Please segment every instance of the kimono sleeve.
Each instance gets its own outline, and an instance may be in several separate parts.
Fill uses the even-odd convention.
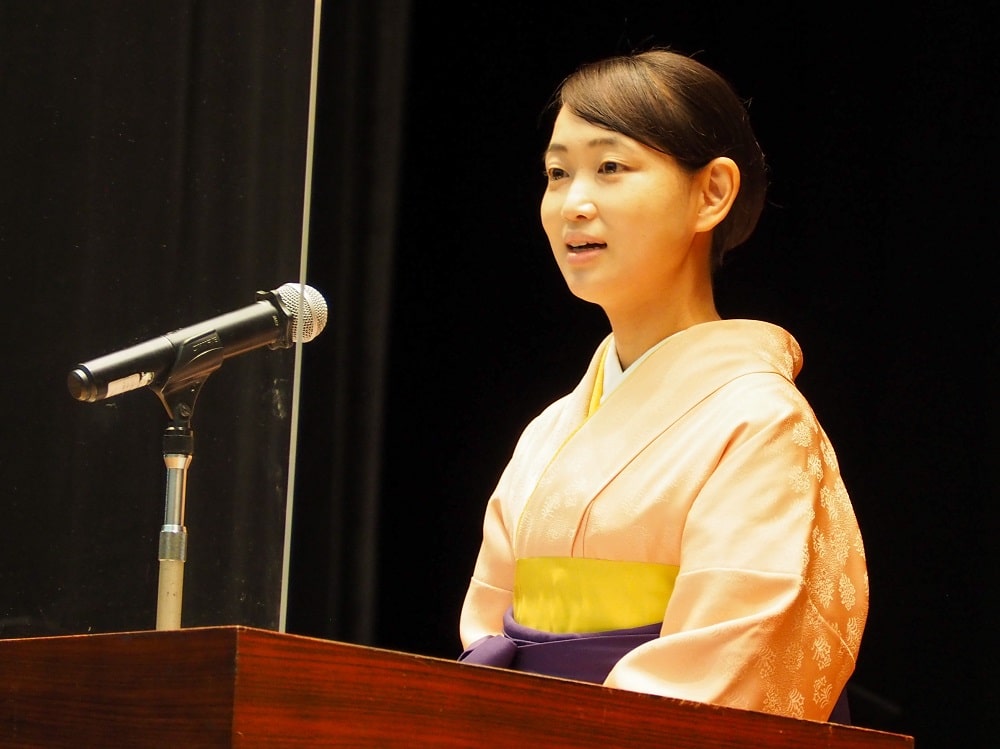
[[[868,607],[867,571],[859,528],[830,442],[801,394],[778,376],[747,380],[727,394],[740,418],[732,424],[724,452],[690,508],[682,536],[680,571],[664,616],[661,637],[630,652],[614,667],[606,682],[608,686],[808,719],[826,720],[854,668]]]

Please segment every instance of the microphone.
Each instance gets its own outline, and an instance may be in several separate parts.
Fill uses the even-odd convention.
[[[322,294],[308,285],[291,282],[271,291],[257,291],[256,303],[74,366],[67,379],[68,389],[73,398],[86,402],[94,402],[150,385],[161,387],[178,379],[191,380],[211,373],[225,359],[266,345],[269,349],[288,348],[298,342],[310,342],[324,329],[327,319],[327,306]]]

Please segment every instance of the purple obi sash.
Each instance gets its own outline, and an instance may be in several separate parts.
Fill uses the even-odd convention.
[[[555,634],[520,625],[513,620],[512,612],[509,608],[504,616],[504,635],[486,636],[473,643],[458,657],[461,662],[510,668],[515,670],[597,683],[602,683],[620,658],[634,648],[659,636],[661,624],[657,623],[640,627],[592,633]]]
[[[505,611],[503,634],[486,636],[471,644],[457,659],[461,662],[507,668],[514,670],[602,684],[618,660],[633,648],[659,637],[661,624],[657,623],[640,627],[593,633],[554,634],[521,625],[513,620],[512,609]],[[846,686],[834,707],[828,722],[852,725]]]

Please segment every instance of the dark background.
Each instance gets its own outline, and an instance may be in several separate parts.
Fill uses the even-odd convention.
[[[871,612],[850,694],[857,724],[914,735],[918,748],[991,746],[982,736],[996,699],[997,652],[988,617],[997,588],[994,411],[997,71],[995,5],[915,3],[898,8],[781,2],[758,6],[723,2],[418,3],[384,0],[329,0],[323,5],[311,193],[304,194],[312,2],[28,3],[0,0],[1,173],[0,252],[9,299],[8,418],[3,421],[4,522],[0,546],[0,637],[151,627],[155,605],[156,539],[163,512],[162,408],[148,392],[101,404],[76,404],[65,393],[65,375],[74,362],[252,302],[253,293],[305,275],[331,305],[327,331],[301,350],[301,406],[295,415],[293,352],[255,352],[213,374],[199,401],[188,513],[191,540],[183,624],[252,624],[300,633],[448,658],[458,655],[457,616],[480,541],[482,510],[521,429],[536,412],[574,385],[607,327],[600,311],[571,297],[559,276],[536,215],[542,192],[540,110],[559,81],[582,61],[655,44],[686,51],[720,70],[746,99],[771,170],[770,200],[754,238],[731,256],[719,279],[718,302],[723,315],[764,318],[790,329],[806,353],[800,383],[835,445],[865,538],[871,582]],[[287,609],[279,589],[285,512],[294,511]],[[303,208],[311,208],[308,236],[302,233]]]
[[[6,294],[10,339],[4,358],[5,412],[0,424],[2,507],[0,534],[0,636],[111,631],[152,627],[157,606],[158,534],[164,521],[166,474],[161,441],[168,413],[147,389],[96,403],[76,402],[67,391],[66,376],[76,364],[252,303],[255,291],[273,289],[297,278],[300,265],[312,23],[311,3],[294,14],[254,4],[236,15],[232,4],[188,1],[143,3],[0,0],[0,274]],[[279,627],[293,393],[293,349],[243,356],[210,375],[198,397],[191,422],[195,440],[185,499],[189,554],[184,575],[184,624],[234,622]]]

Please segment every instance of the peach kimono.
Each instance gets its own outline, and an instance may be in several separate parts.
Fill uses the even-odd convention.
[[[601,400],[604,354],[611,336],[600,346],[579,386],[539,414],[524,430],[486,508],[483,540],[461,614],[460,629],[463,647],[503,633],[505,612],[521,625],[555,633],[600,632],[660,623],[658,635],[623,654],[603,682],[610,687],[809,719],[826,720],[854,668],[868,611],[868,578],[861,535],[831,444],[806,400],[793,383],[803,361],[799,345],[787,331],[768,323],[746,319],[702,323],[673,335],[627,371],[623,381]]]

